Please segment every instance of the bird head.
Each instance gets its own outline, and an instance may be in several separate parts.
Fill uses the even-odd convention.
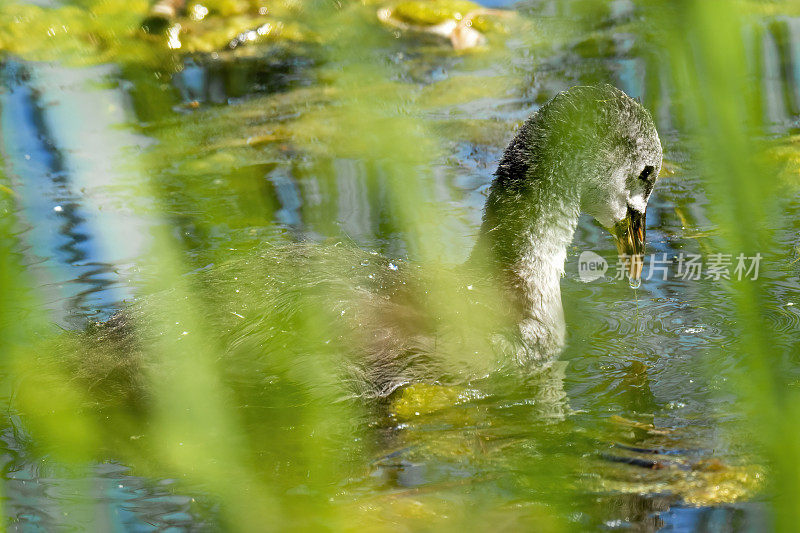
[[[573,162],[567,164],[568,171],[577,175],[582,211],[591,215],[613,235],[621,260],[626,266],[630,279],[640,279],[642,270],[645,241],[645,221],[647,206],[662,164],[662,150],[658,134],[649,112],[640,104],[618,89],[607,85],[599,87],[577,87],[567,91],[569,99],[561,105],[565,114],[575,114],[566,121],[575,127],[568,136],[577,148]]]
[[[482,238],[491,242],[495,254],[513,262],[531,220],[542,220],[542,210],[551,209],[554,203],[568,204],[594,217],[615,239],[620,257],[632,279],[640,279],[642,269],[645,237],[645,217],[648,201],[662,165],[662,149],[656,128],[648,111],[635,100],[610,85],[573,87],[558,94],[529,118],[507,148],[495,174],[484,214]]]

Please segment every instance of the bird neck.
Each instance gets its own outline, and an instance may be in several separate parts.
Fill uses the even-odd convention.
[[[479,238],[470,258],[471,263],[480,263],[498,273],[514,305],[524,349],[517,351],[516,357],[523,362],[539,361],[551,358],[559,352],[565,342],[565,328],[560,289],[560,279],[563,275],[567,249],[573,238],[580,213],[580,196],[577,189],[557,186],[558,180],[532,179],[518,180],[510,187],[505,177],[499,173],[492,185],[487,203]]]

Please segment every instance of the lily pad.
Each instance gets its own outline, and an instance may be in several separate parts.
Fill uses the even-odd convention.
[[[469,12],[477,10],[482,6],[466,0],[452,0],[431,2],[429,1],[413,1],[401,2],[394,7],[393,13],[399,19],[410,24],[421,25],[435,25],[450,19],[459,20]]]

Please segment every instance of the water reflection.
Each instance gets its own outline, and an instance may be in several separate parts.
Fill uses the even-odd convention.
[[[800,113],[800,18],[790,17],[776,17],[761,24],[754,31],[756,57],[752,58],[753,64],[761,68],[758,77],[763,81],[766,107],[764,116],[775,127],[784,128],[795,121]],[[781,129],[773,129],[777,132]]]
[[[313,80],[312,68],[315,64],[309,57],[275,47],[275,49],[266,54],[253,57],[244,57],[221,54],[197,55],[187,58],[183,63],[182,68],[171,78],[184,103],[195,102],[199,103],[220,104],[235,103],[236,99],[261,93],[274,93],[311,84]]]
[[[130,178],[129,170],[120,167],[120,152],[144,144],[142,139],[119,130],[118,125],[125,122],[126,105],[124,95],[119,89],[91,88],[86,99],[87,89],[111,75],[113,70],[107,67],[82,70],[8,62],[2,70],[3,90],[0,96],[3,131],[15,133],[3,136],[3,151],[7,174],[20,195],[19,213],[27,262],[41,283],[48,304],[54,311],[53,321],[79,325],[89,318],[106,317],[131,295],[129,286],[120,276],[119,270],[131,269],[130,259],[141,253],[146,239],[146,222],[129,212],[124,205],[125,199],[107,193]]]
[[[197,502],[194,498],[177,494],[173,491],[174,479],[156,482],[132,475],[128,467],[111,462],[97,464],[87,473],[81,473],[85,478],[79,477],[60,466],[32,457],[20,443],[20,435],[7,431],[0,437],[4,454],[0,458],[0,464],[4,473],[4,513],[7,518],[6,531],[50,530],[67,528],[77,530],[98,530],[150,531],[177,528],[182,529],[203,527],[204,521],[198,517],[196,510],[207,506],[206,502]],[[87,477],[91,487],[87,492]]]
[[[581,222],[568,263],[564,289],[571,343],[563,359],[570,361],[564,382],[573,415],[557,430],[545,424],[529,389],[498,392],[496,396],[475,401],[476,411],[490,411],[467,426],[433,424],[416,434],[395,424],[378,430],[392,435],[379,444],[384,453],[360,488],[390,491],[428,486],[433,493],[445,483],[476,476],[493,492],[529,496],[525,467],[536,473],[543,458],[591,456],[622,441],[628,448],[696,459],[735,456],[732,445],[721,438],[716,413],[725,412],[725,400],[711,394],[737,360],[735,353],[710,376],[697,368],[703,350],[724,344],[736,330],[726,319],[733,310],[723,288],[708,283],[650,280],[634,295],[625,284],[603,279],[589,286],[577,280],[576,257],[581,250],[595,250],[610,258],[615,253],[609,236],[586,218]],[[112,67],[76,70],[10,62],[4,66],[4,89],[1,94],[3,133],[6,169],[24,198],[20,212],[29,262],[63,320],[102,316],[129,296],[130,286],[120,274],[146,246],[148,225],[119,206],[126,201],[105,190],[109,183],[128,184],[131,176],[121,174],[116,162],[131,148],[142,149],[148,141],[117,128],[132,118],[124,89],[102,85],[119,76]],[[403,255],[405,238],[393,220],[390,195],[378,164],[342,157],[308,157],[294,152],[282,158],[202,176],[228,187],[218,197],[232,200],[230,217],[249,227],[278,225],[299,239],[347,236],[369,248]],[[454,132],[470,120],[497,121],[510,138],[515,124],[558,91],[576,83],[612,82],[653,109],[673,159],[679,154],[681,139],[669,134],[681,124],[674,111],[674,92],[662,57],[633,34],[613,32],[613,25],[633,17],[633,3],[622,0],[601,5],[594,16],[609,34],[576,39],[536,63],[522,52],[508,65],[492,66],[488,73],[512,69],[531,84],[514,93],[430,110],[425,118],[432,123],[451,125]],[[304,58],[244,59],[199,56],[187,59],[171,81],[181,101],[236,106],[247,97],[289,90],[314,82],[312,61]],[[443,141],[451,154],[430,173],[430,199],[452,211],[451,248],[443,254],[457,261],[466,254],[478,224],[485,189],[506,137],[483,142],[454,136]],[[759,505],[681,506],[674,495],[604,492],[591,493],[607,528],[668,529],[730,527],[757,529],[766,522]],[[800,18],[778,17],[756,25],[751,36],[753,75],[763,83],[768,107],[764,116],[780,132],[796,122],[800,97]],[[673,256],[681,251],[704,252],[701,239],[692,234],[712,227],[707,216],[709,205],[695,176],[682,172],[662,179],[648,211],[649,252]],[[112,504],[115,524],[199,527],[204,525],[191,515],[187,499],[127,475],[122,466],[98,465],[99,501]],[[56,516],[49,503],[63,497],[33,472],[31,458],[10,459],[9,509],[24,524],[51,524]],[[190,254],[209,245],[209,239],[230,240],[238,227],[206,219],[196,205],[175,205],[177,224],[193,236],[187,240]],[[795,332],[798,324],[797,276],[772,279],[777,300],[795,303],[774,313],[779,331]],[[405,76],[411,67],[400,62],[398,78],[430,83],[461,74],[462,60],[444,56],[423,60],[422,76]],[[586,12],[565,2],[530,2],[520,7],[536,16],[570,19]],[[419,446],[398,446],[415,439],[429,447],[452,438],[469,451],[458,456],[431,452]],[[596,429],[608,421],[611,412],[633,423],[620,430]],[[96,119],[96,110],[114,108],[114,112]],[[10,455],[17,445],[10,438],[4,447]],[[505,451],[492,457],[486,451],[494,446]],[[520,470],[502,478],[509,464]],[[602,462],[595,470],[609,471],[612,467]],[[150,123],[153,118],[142,114],[137,120]],[[215,233],[194,229],[212,225]],[[574,483],[568,471],[559,478]],[[176,182],[198,176],[177,175]],[[648,474],[626,471],[624,477]]]

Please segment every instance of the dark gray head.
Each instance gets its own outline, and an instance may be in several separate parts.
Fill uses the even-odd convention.
[[[647,203],[661,167],[662,149],[653,120],[646,109],[623,92],[609,85],[574,87],[557,95],[527,120],[507,149],[498,168],[484,217],[485,225],[498,225],[501,217],[509,216],[509,202],[525,203],[525,198],[531,198],[531,203],[542,202],[541,194],[527,194],[532,191],[548,190],[556,195],[575,199],[580,202],[580,210],[590,214],[615,236],[620,253],[629,255],[642,254],[644,245],[644,220]],[[631,274],[638,277],[641,264],[637,268],[631,267]]]

